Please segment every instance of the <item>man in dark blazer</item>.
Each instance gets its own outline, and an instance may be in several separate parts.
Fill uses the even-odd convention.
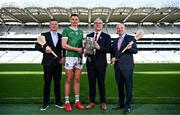
[[[134,38],[134,36],[129,35],[125,33],[125,25],[121,23],[116,26],[117,32],[119,36],[118,39],[115,39],[112,46],[112,50],[111,54],[112,60],[111,60],[114,64],[115,74],[115,78],[117,83],[119,95],[119,101],[118,106],[113,108],[114,109],[122,108],[124,109],[124,113],[129,113],[131,109],[132,94],[133,80],[133,75],[134,63],[133,54],[137,53],[137,50],[136,41]],[[124,53],[121,53],[126,46],[127,46],[127,51],[126,49]],[[129,44],[132,40],[133,42],[133,44]]]
[[[100,97],[100,108],[104,110],[108,109],[107,108],[105,96],[105,76],[107,64],[106,55],[109,51],[110,53],[111,41],[110,35],[106,34],[107,33],[102,32],[103,22],[100,18],[97,18],[94,22],[94,26],[95,32],[93,32],[87,35],[87,37],[93,37],[95,40],[95,44],[94,49],[95,47],[94,53],[93,55],[87,54],[87,58],[86,63],[88,75],[89,87],[89,94],[90,102],[87,106],[86,108],[89,109],[93,108],[95,105],[96,87],[96,81],[97,79],[99,89]]]
[[[45,37],[46,43],[45,45],[41,46],[41,45],[37,43],[35,47],[35,49],[36,49],[43,53],[42,66],[43,64],[44,74],[44,82],[43,99],[43,104],[40,110],[46,110],[49,106],[50,91],[51,81],[53,77],[54,83],[55,103],[55,106],[59,108],[63,108],[61,101],[60,84],[61,77],[62,71],[62,67],[63,59],[62,52],[63,52],[61,44],[61,33],[60,35],[57,31],[58,27],[58,23],[57,20],[53,19],[51,19],[49,27],[50,27],[50,31],[45,33],[40,34]],[[60,58],[58,59],[52,55],[52,51],[56,52],[54,53]],[[50,47],[47,47],[48,46]]]

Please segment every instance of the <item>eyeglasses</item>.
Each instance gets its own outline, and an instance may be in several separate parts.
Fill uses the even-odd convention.
[[[93,23],[96,24],[102,24],[104,23],[98,22]]]

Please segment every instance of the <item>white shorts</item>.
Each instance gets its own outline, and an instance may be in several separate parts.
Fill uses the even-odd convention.
[[[81,69],[83,68],[82,59],[78,57],[65,57],[65,69],[72,69],[76,68]]]

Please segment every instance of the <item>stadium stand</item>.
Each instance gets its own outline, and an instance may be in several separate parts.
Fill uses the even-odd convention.
[[[91,8],[77,7],[68,8],[56,7],[41,8],[39,7],[26,7],[22,9],[17,7],[2,7],[0,10],[1,14],[0,21],[0,63],[40,63],[42,56],[42,54],[34,49],[34,44],[35,46],[37,36],[41,33],[49,30],[48,24],[45,24],[52,18],[56,18],[60,22],[60,26],[58,30],[61,34],[64,28],[68,26],[69,18],[70,14],[75,13],[79,14],[80,22],[79,26],[85,33],[85,35],[93,31],[93,22],[96,17],[100,17],[104,22],[104,26],[103,31],[109,33],[112,38],[112,42],[116,37],[116,30],[115,25],[118,22],[122,22],[126,24],[127,33],[134,35],[139,30],[143,30],[145,34],[142,39],[137,42],[139,51],[139,53],[135,55],[135,62],[140,63],[175,63],[180,62],[180,25],[176,24],[180,22],[180,9],[177,7],[167,7],[159,8],[145,7],[141,8],[121,7],[116,8],[100,7]],[[15,22],[19,24],[8,24],[8,22]],[[110,60],[110,56],[108,54],[108,60]],[[34,24],[27,24],[32,23]]]

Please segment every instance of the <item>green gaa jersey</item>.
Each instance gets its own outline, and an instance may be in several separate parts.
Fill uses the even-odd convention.
[[[62,35],[63,39],[67,39],[67,44],[73,47],[81,48],[82,47],[83,35],[83,31],[79,29],[74,29],[70,27],[68,27],[64,29],[62,33]],[[69,50],[66,50],[66,57],[80,57],[80,54],[78,52]]]

